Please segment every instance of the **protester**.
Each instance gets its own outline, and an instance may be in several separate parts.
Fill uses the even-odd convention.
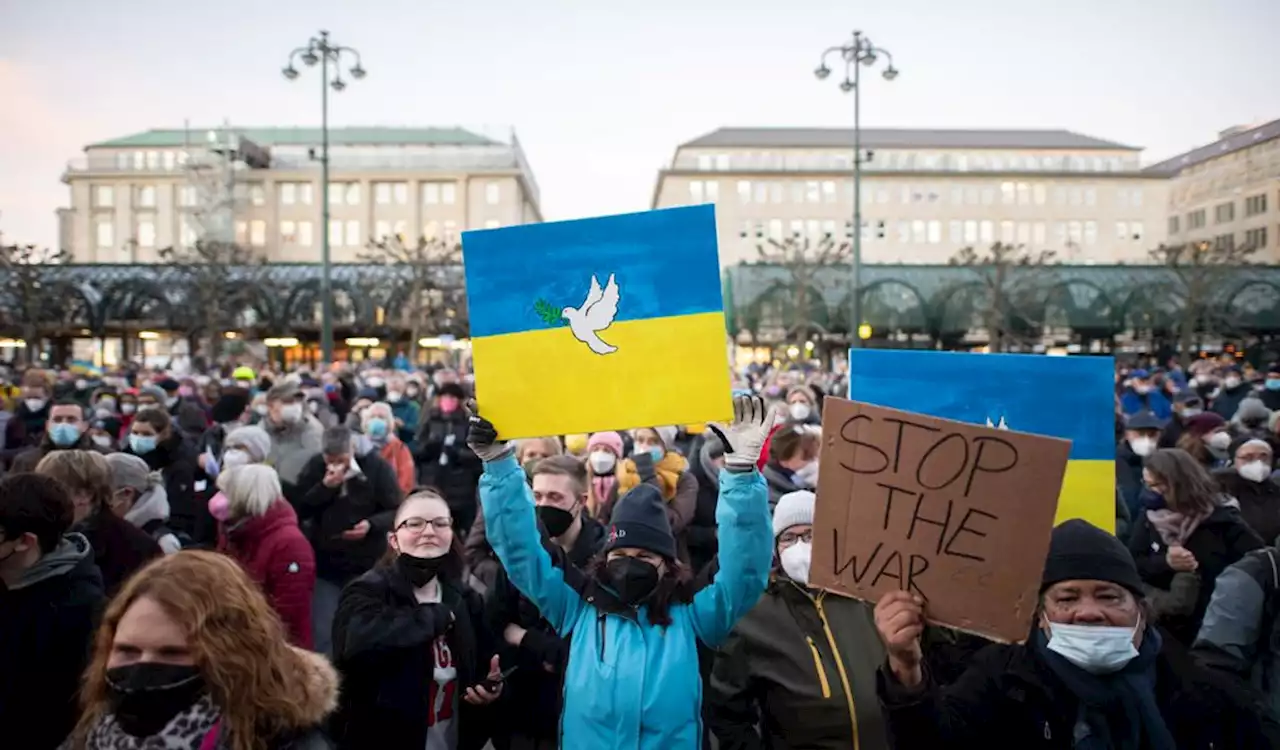
[[[1199,598],[1192,616],[1167,620],[1161,624],[1173,638],[1187,648],[1192,644],[1213,591],[1215,578],[1249,551],[1261,547],[1263,543],[1241,518],[1236,500],[1222,494],[1212,478],[1186,453],[1177,449],[1161,449],[1148,458],[1144,470],[1144,479],[1150,495],[1145,512],[1136,519],[1128,545],[1144,583],[1168,591],[1177,572],[1198,572],[1201,580]]]
[[[1244,379],[1242,368],[1236,364],[1224,369],[1220,389],[1213,399],[1211,411],[1219,415],[1225,420],[1231,420],[1236,414],[1243,401],[1255,391],[1253,384]]]
[[[170,509],[165,488],[159,473],[153,472],[143,459],[127,453],[113,453],[105,457],[110,470],[112,495],[109,505],[111,511],[144,532],[154,540],[165,554],[172,554],[183,548],[183,542],[169,525]]]
[[[1156,388],[1152,381],[1151,373],[1144,369],[1138,369],[1130,372],[1130,383],[1121,396],[1121,407],[1123,415],[1130,415],[1142,411],[1151,411],[1160,419],[1168,419],[1171,415],[1171,406],[1168,398]]]
[[[3,451],[5,465],[10,464],[18,454],[28,449],[39,445],[43,439],[51,407],[50,398],[52,390],[51,378],[43,370],[31,369],[22,375],[19,397],[12,416],[5,425]]]
[[[320,452],[324,429],[316,419],[305,411],[304,405],[305,397],[295,383],[283,382],[267,391],[265,398],[266,413],[261,424],[271,438],[271,449],[266,461],[276,469],[286,495],[293,502],[297,502],[295,494],[306,490],[297,486],[304,470]]]
[[[236,428],[227,433],[223,443],[223,452],[219,458],[221,471],[229,471],[237,467],[267,462],[271,449],[271,437],[261,426],[247,425]],[[215,491],[206,506],[211,517],[217,522],[225,521],[227,517],[229,502],[224,493],[215,487]]]
[[[568,655],[568,643],[539,612],[535,604],[520,594],[501,569],[487,596],[487,614],[493,632],[501,637],[506,647],[503,661],[517,670],[506,683],[501,730],[495,732],[495,746],[515,750],[538,750],[558,747],[561,704],[560,685]],[[579,577],[606,544],[605,528],[586,512],[588,475],[581,461],[570,456],[553,456],[537,462],[533,467],[532,494],[538,518],[552,544],[546,545],[555,566],[562,569],[566,578]]]
[[[1227,423],[1223,417],[1213,412],[1206,412],[1186,420],[1183,432],[1177,442],[1177,447],[1188,453],[1202,466],[1209,471],[1226,465],[1227,452],[1232,440]]]
[[[279,615],[293,644],[308,649],[313,646],[312,601],[316,579],[315,554],[299,527],[296,513],[285,498],[274,468],[256,464],[232,468],[219,476],[218,483],[228,502],[226,517],[220,525],[218,550],[234,557],[262,589],[275,612]]]
[[[416,485],[416,469],[413,457],[409,449],[393,430],[394,420],[391,406],[384,402],[378,402],[369,406],[362,415],[362,425],[364,433],[378,450],[380,457],[394,470],[401,492],[407,495]]]
[[[632,429],[633,448],[631,457],[620,462],[617,473],[619,495],[623,495],[642,483],[651,484],[659,490],[666,505],[668,521],[676,538],[679,559],[688,562],[688,554],[685,530],[696,512],[698,484],[688,468],[688,461],[673,448],[677,430],[673,426]]]
[[[385,552],[386,537],[402,497],[393,469],[381,459],[365,437],[352,434],[346,427],[338,426],[324,431],[321,450],[301,472],[297,486],[301,495],[296,507],[300,521],[309,527],[308,537],[316,553],[317,576],[312,613],[315,648],[322,653],[332,653],[331,630],[340,592],[346,583],[370,569]]]
[[[891,746],[875,694],[875,673],[885,657],[868,604],[809,588],[815,493],[802,490],[783,496],[775,507],[772,524],[779,569],[759,603],[738,622],[716,659],[707,691],[709,721],[724,750],[739,748],[860,748],[874,750]]]
[[[1151,412],[1145,411],[1129,415],[1125,421],[1124,438],[1117,448],[1115,467],[1117,488],[1121,493],[1130,517],[1136,516],[1142,509],[1140,499],[1143,487],[1142,470],[1145,459],[1156,450],[1159,435],[1165,424]]]
[[[459,532],[465,537],[475,520],[477,512],[476,490],[482,468],[479,460],[466,445],[466,417],[461,405],[464,393],[460,386],[453,384],[439,393],[436,406],[422,418],[415,440],[414,456],[418,467],[418,480],[421,485],[433,487],[440,491],[450,506],[452,516],[457,522]]]
[[[152,558],[163,554],[157,542],[144,532],[111,511],[112,493],[111,472],[106,459],[98,453],[86,451],[59,451],[46,456],[37,467],[36,472],[61,482],[70,495],[73,507],[73,530],[82,534],[88,539],[107,594],[112,595],[132,573]]]
[[[170,750],[320,750],[331,746],[320,728],[337,701],[338,678],[325,658],[288,645],[283,629],[261,593],[233,560],[213,552],[185,551],[153,562],[128,582],[106,611],[82,690],[83,713],[65,748],[69,750],[116,750],[120,748],[163,748]]]
[[[667,519],[667,504],[654,486],[644,483],[621,497],[614,510],[605,551],[594,559],[579,587],[571,586],[541,544],[531,491],[510,446],[499,443],[496,427],[480,416],[472,416],[468,442],[486,464],[480,490],[489,539],[513,584],[536,604],[540,612],[562,637],[570,637],[560,741],[564,748],[695,748],[701,740],[701,693],[697,641],[718,648],[737,619],[754,605],[766,585],[772,550],[766,488],[755,467],[766,438],[781,416],[757,397],[740,397],[734,403],[735,419],[725,435],[726,467],[721,476],[718,515],[721,548],[719,571],[711,584],[694,594],[688,569],[676,560],[676,544]]]
[[[769,459],[762,472],[769,488],[770,506],[772,509],[782,496],[798,490],[816,488],[819,445],[818,435],[809,431],[802,426],[788,425],[779,429],[770,440]]]
[[[406,381],[401,375],[393,378],[387,389],[386,402],[393,414],[392,425],[396,435],[401,441],[413,441],[416,437],[420,421],[421,405],[414,400],[406,397]]]
[[[490,721],[484,708],[501,694],[499,661],[486,628],[482,600],[462,582],[463,560],[447,502],[433,491],[422,491],[407,497],[395,515],[393,528],[385,537],[390,547],[388,559],[347,585],[342,592],[333,626],[334,659],[345,680],[341,709],[332,724],[339,748],[427,748],[431,750],[480,750],[489,739]],[[497,681],[489,688],[484,680]]]
[[[1238,691],[1189,661],[1144,614],[1141,578],[1123,544],[1109,534],[1077,518],[1054,528],[1042,578],[1040,599],[1026,644],[994,645],[979,653],[956,684],[940,688],[924,666],[919,638],[925,624],[926,605],[917,595],[899,590],[882,596],[875,608],[875,623],[889,655],[878,676],[877,689],[896,748],[1111,748],[1240,750],[1278,746],[1280,727],[1258,715]]]
[[[1272,544],[1280,537],[1280,485],[1272,479],[1273,451],[1270,441],[1257,437],[1236,438],[1230,449],[1232,465],[1214,473],[1214,478],[1222,491],[1238,502],[1241,516],[1265,543]]]
[[[587,444],[587,458],[586,465],[589,477],[588,498],[588,511],[593,517],[607,521],[611,510],[618,497],[617,469],[624,452],[622,436],[617,431],[604,431],[590,434]]]
[[[196,502],[195,480],[198,471],[197,458],[190,443],[174,429],[171,418],[165,410],[159,408],[143,410],[132,421],[128,447],[124,451],[143,459],[152,471],[161,472],[170,509],[170,526],[176,531],[194,538],[198,527],[203,525],[207,510]]]
[[[70,732],[76,717],[75,701],[99,611],[106,601],[101,577],[86,537],[69,531],[74,519],[71,499],[65,487],[53,478],[32,474],[16,474],[0,479],[0,720],[6,747],[40,750],[55,749]]]
[[[1168,419],[1158,441],[1158,448],[1171,448],[1176,447],[1188,421],[1203,412],[1204,400],[1198,393],[1192,390],[1183,390],[1176,393],[1173,402],[1173,417]]]
[[[821,414],[816,405],[816,397],[811,389],[803,385],[798,385],[791,388],[787,393],[786,400],[788,412],[788,423],[794,425],[819,425]]]
[[[10,468],[13,473],[31,472],[43,457],[54,451],[65,450],[84,450],[103,452],[92,440],[88,432],[88,424],[85,418],[85,408],[79,403],[72,400],[62,400],[50,407],[46,423],[46,429],[39,445],[25,450],[16,456]]]

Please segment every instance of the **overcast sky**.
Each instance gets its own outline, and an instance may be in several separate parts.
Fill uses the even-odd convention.
[[[821,51],[859,28],[893,54],[902,74],[891,85],[875,77],[864,86],[864,124],[869,126],[1062,128],[1145,147],[1149,162],[1210,141],[1228,125],[1280,118],[1280,3],[1276,0],[1056,0],[898,0],[873,3],[831,0],[540,0],[361,0],[221,0],[212,3],[151,0],[0,0],[0,229],[8,240],[56,244],[55,209],[69,202],[60,174],[86,143],[153,128],[192,125],[316,125],[319,120],[318,76],[313,72],[290,84],[279,73],[288,53],[321,28],[362,53],[369,76],[331,101],[333,124],[515,126],[538,179],[548,220],[648,209],[656,174],[678,144],[723,125],[848,126],[852,101],[830,79],[820,84],[811,76]]]

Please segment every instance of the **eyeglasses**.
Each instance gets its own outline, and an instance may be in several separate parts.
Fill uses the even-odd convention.
[[[802,533],[784,532],[778,539],[778,545],[781,547],[788,547],[800,541],[808,543],[812,543],[812,530],[801,532]]]
[[[396,528],[397,531],[404,530],[408,530],[414,533],[421,533],[425,531],[428,525],[432,526],[436,532],[440,532],[452,528],[452,519],[449,517],[439,517],[432,519],[427,519],[419,517],[411,517],[402,521]]]

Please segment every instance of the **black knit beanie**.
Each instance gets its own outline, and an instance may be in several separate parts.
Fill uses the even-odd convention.
[[[1111,534],[1083,520],[1073,519],[1060,524],[1053,530],[1042,579],[1041,592],[1054,584],[1068,580],[1091,580],[1111,582],[1126,588],[1139,597],[1143,596],[1142,583],[1132,556],[1124,544]]]
[[[620,548],[639,548],[655,553],[671,560],[677,558],[676,546],[667,515],[667,508],[659,490],[649,484],[642,484],[625,493],[617,502],[612,514],[605,552]]]

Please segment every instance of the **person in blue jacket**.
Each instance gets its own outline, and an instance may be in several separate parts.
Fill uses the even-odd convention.
[[[569,644],[560,727],[561,748],[652,750],[693,750],[702,746],[702,691],[697,640],[713,648],[721,645],[738,619],[752,608],[766,588],[773,555],[773,538],[766,485],[756,467],[764,442],[781,415],[757,397],[736,397],[733,423],[727,429],[713,428],[727,447],[717,510],[720,567],[713,583],[695,594],[689,569],[678,562],[664,500],[656,489],[644,483],[621,497],[615,506],[603,552],[583,572],[555,567],[541,542],[533,499],[522,469],[491,423],[471,411],[468,443],[485,464],[479,490],[489,540],[510,579]]]

